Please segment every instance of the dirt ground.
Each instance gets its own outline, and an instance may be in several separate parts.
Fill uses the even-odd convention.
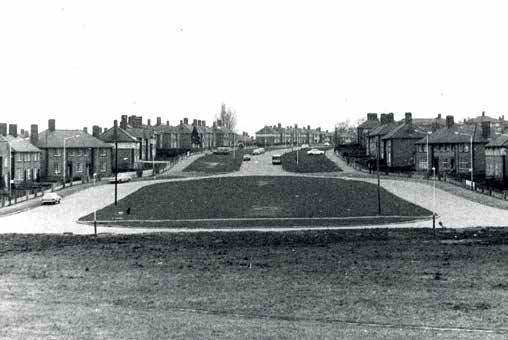
[[[119,235],[80,236],[64,235],[0,235],[0,338],[173,338],[381,338],[502,339],[508,335],[508,228],[478,228],[463,230],[390,229],[314,231],[280,233],[258,232]]]

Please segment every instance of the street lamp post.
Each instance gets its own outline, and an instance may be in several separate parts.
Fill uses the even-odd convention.
[[[67,137],[63,139],[63,169],[62,167],[63,175],[63,186],[65,189],[66,177],[66,141],[69,139],[75,138],[79,137],[79,135],[75,135],[73,136]],[[72,182],[72,179],[71,180]]]
[[[378,203],[378,215],[381,215],[381,206],[380,187],[380,153],[381,141],[381,137],[379,134],[378,138],[377,147],[377,197]]]
[[[435,227],[435,219],[436,215],[435,211],[436,207],[436,168],[434,167],[432,167],[433,175],[433,230]]]
[[[7,185],[9,197],[10,200],[11,194],[11,179],[12,173],[11,175],[12,165],[12,152],[10,143],[6,137],[4,142],[6,142],[8,147],[8,162],[7,181]],[[0,167],[4,166],[2,165],[4,164],[0,164]]]

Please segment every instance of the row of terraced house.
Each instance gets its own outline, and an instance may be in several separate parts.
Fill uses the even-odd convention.
[[[317,144],[330,143],[332,139],[332,135],[328,130],[324,131],[319,127],[315,129],[311,129],[310,125],[299,129],[298,125],[283,127],[281,123],[277,123],[279,124],[271,126],[267,125],[258,131],[256,133],[255,141],[258,146],[291,145],[300,145],[304,144],[313,145]]]
[[[4,192],[11,188],[29,187],[39,181],[51,182],[75,179],[89,179],[95,177],[108,177],[117,169],[123,171],[142,169],[143,165],[155,160],[170,160],[176,156],[198,150],[213,149],[219,147],[229,147],[252,143],[252,138],[246,133],[239,135],[226,128],[219,119],[210,126],[203,120],[195,119],[191,122],[185,117],[176,125],[170,125],[168,120],[163,124],[161,117],[156,117],[156,123],[152,125],[150,118],[144,125],[142,116],[130,115],[122,115],[119,125],[115,119],[112,127],[104,128],[94,125],[90,134],[87,128],[79,129],[57,129],[55,119],[49,119],[47,129],[39,133],[37,124],[31,125],[30,131],[22,129],[19,132],[17,124],[0,123],[0,192]]]
[[[375,167],[378,159],[381,167],[387,170],[404,170],[415,171],[429,175],[434,172],[439,176],[447,176],[470,179],[472,174],[473,180],[484,180],[508,183],[508,161],[506,157],[506,152],[508,148],[508,123],[503,116],[496,118],[487,116],[484,111],[479,117],[456,122],[451,114],[443,118],[440,114],[433,118],[413,118],[411,113],[407,112],[402,120],[395,121],[393,113],[380,114],[379,120],[376,113],[367,113],[367,120],[357,127],[357,144],[364,148],[369,167]]]

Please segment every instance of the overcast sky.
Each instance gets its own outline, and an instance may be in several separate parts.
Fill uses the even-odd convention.
[[[160,116],[174,124],[184,117],[203,119],[211,123],[223,102],[237,111],[239,131],[254,132],[266,124],[301,125],[331,129],[340,120],[364,118],[367,112],[394,112],[399,119],[409,110],[417,117],[432,117],[438,113],[453,114],[458,119],[479,115],[483,109],[491,116],[508,115],[508,67],[506,6],[500,1],[380,1],[321,1],[317,0],[301,1],[212,1],[105,1],[30,1],[0,1],[0,122],[16,123],[21,127],[29,127],[29,123],[38,123],[41,130],[47,128],[47,118],[56,118],[57,128],[80,128],[93,125],[109,126],[123,114],[142,114],[145,119]]]

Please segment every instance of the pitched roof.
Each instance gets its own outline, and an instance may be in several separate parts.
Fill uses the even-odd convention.
[[[8,142],[10,146],[12,151],[17,152],[41,152],[41,150],[35,146],[28,140],[26,140],[20,137],[14,137],[9,135],[4,137],[0,136],[1,139]]]
[[[461,144],[470,142],[471,135],[474,135],[473,142],[476,143],[487,143],[495,136],[492,127],[490,134],[491,138],[485,138],[482,133],[482,129],[476,125],[460,126],[462,125],[455,125],[450,128],[442,128],[437,130],[430,135],[429,136],[429,144]],[[426,137],[416,142],[419,144],[426,143],[427,141]]]
[[[263,127],[263,128],[256,132],[256,135],[277,135],[280,134],[271,127],[267,126]]]
[[[420,139],[425,136],[425,132],[419,128],[414,126],[413,124],[401,124],[390,131],[382,138],[383,140],[390,139]]]
[[[117,137],[115,140],[114,132],[115,128],[113,127],[112,127],[99,136],[98,138],[103,141],[109,143],[115,142],[126,143],[130,143],[137,142],[137,138],[133,136],[125,130],[119,127],[117,127]]]
[[[488,147],[504,147],[508,146],[508,135],[506,134],[501,134],[496,137],[485,146]]]
[[[366,120],[358,126],[358,128],[369,129],[373,129],[379,126],[380,124],[379,120]]]
[[[126,130],[130,135],[136,138],[150,138],[153,134],[153,128],[149,127],[132,128],[128,127]]]
[[[174,126],[168,125],[159,125],[154,127],[154,131],[157,133],[176,133],[178,132],[178,128]]]
[[[384,124],[379,126],[373,130],[367,135],[370,137],[379,136],[383,136],[390,132],[391,130],[395,129],[398,125],[397,123],[393,122],[391,123]]]
[[[486,116],[484,112],[483,112],[481,116],[478,116],[474,118],[470,119],[465,122],[468,124],[472,124],[484,122],[488,122],[495,123],[502,122],[503,120],[498,119],[488,116]]]
[[[68,138],[65,143],[67,148],[111,148],[112,146],[91,135],[80,130],[56,130],[52,131],[46,130],[40,133],[37,145],[40,148],[63,148],[64,138]],[[70,138],[68,137],[79,136],[74,138]]]

